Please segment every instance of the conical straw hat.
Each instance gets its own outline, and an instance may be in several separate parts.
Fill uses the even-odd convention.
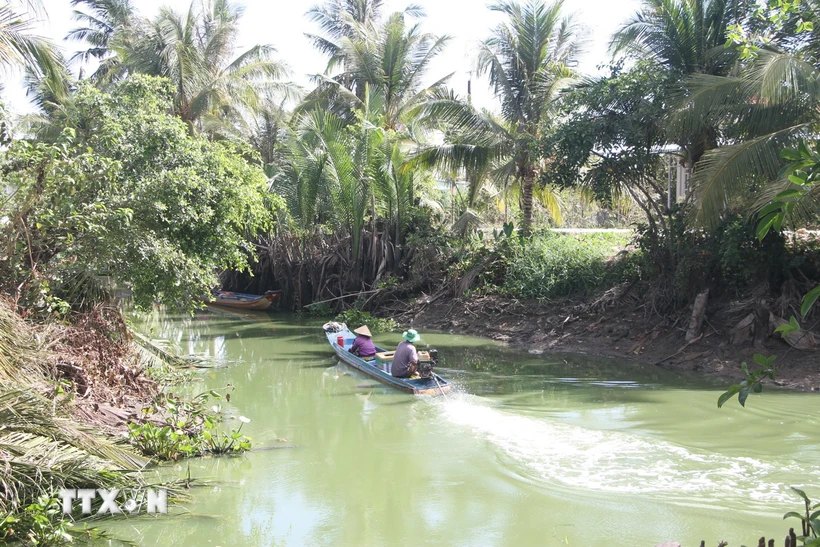
[[[367,325],[364,325],[352,331],[356,334],[363,335],[363,336],[372,337],[372,335]]]

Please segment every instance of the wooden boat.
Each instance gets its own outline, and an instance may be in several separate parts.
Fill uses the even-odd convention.
[[[237,293],[226,291],[218,291],[213,295],[202,299],[206,304],[230,308],[249,310],[266,310],[281,296],[282,290],[277,291],[268,291],[263,295],[256,295]]]
[[[367,361],[353,354],[348,351],[356,337],[344,324],[328,323],[324,327],[328,342],[342,361],[377,381],[404,392],[416,395],[441,395],[451,392],[452,385],[448,382],[433,372],[431,377],[410,379],[392,377],[390,373],[390,361],[378,360]],[[378,353],[392,355],[392,353],[382,348],[376,347]],[[338,343],[341,337],[343,345]]]

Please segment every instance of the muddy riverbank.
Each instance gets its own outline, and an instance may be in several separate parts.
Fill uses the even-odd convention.
[[[749,319],[748,311],[738,301],[716,300],[707,306],[704,320],[697,337],[688,343],[685,338],[692,308],[664,317],[635,304],[639,300],[623,299],[614,306],[599,299],[592,302],[567,301],[557,304],[522,301],[495,296],[477,296],[462,298],[422,296],[396,315],[399,321],[417,327],[489,338],[537,354],[568,352],[630,359],[668,369],[697,372],[733,381],[742,379],[741,362],[752,363],[754,353],[780,356],[776,384],[798,390],[820,392],[820,350],[792,347],[776,334],[758,337],[758,348],[752,333],[743,330],[743,321]]]

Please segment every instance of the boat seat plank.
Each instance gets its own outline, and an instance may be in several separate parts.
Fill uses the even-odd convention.
[[[384,363],[392,360],[394,356],[395,351],[383,351],[375,353],[376,360],[382,363]]]

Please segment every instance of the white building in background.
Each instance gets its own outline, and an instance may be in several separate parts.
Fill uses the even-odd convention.
[[[456,190],[462,192],[466,191],[469,187],[469,182],[465,180],[447,180],[435,179],[435,185],[436,189],[442,192],[454,194],[456,193]]]
[[[690,186],[690,181],[692,169],[684,166],[681,162],[682,157],[676,154],[669,154],[668,159],[669,163],[668,168],[669,186],[670,190],[674,186],[675,190],[676,202],[680,203],[684,201],[688,193]]]
[[[666,156],[668,183],[668,200],[667,205],[670,209],[674,203],[680,203],[684,202],[690,190],[690,181],[693,169],[685,167],[683,163],[684,158],[682,150],[677,145],[666,145],[656,151]]]

